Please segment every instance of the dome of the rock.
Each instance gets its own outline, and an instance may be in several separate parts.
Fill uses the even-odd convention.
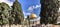
[[[37,15],[33,13],[28,17],[31,19],[37,18]]]

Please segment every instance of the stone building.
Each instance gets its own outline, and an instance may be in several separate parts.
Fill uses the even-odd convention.
[[[33,13],[29,16],[29,22],[30,26],[36,26],[37,22],[37,15]]]

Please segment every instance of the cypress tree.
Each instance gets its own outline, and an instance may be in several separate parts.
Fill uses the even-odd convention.
[[[48,24],[46,23],[55,24],[56,23],[58,15],[58,9],[59,11],[58,7],[59,8],[58,4],[58,0],[41,0],[41,13],[40,14],[41,18],[40,23],[43,24],[41,23]]]
[[[23,12],[21,6],[21,4],[17,1],[19,0],[15,0],[14,4],[13,2],[12,10],[12,14],[15,20],[15,22],[13,23],[18,24],[24,24],[22,23],[24,18]]]

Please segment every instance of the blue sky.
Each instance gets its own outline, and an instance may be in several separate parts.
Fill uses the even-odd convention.
[[[39,16],[40,10],[40,0],[19,0],[20,4],[21,3],[23,11],[25,16],[29,15],[33,12],[38,16]],[[35,8],[34,9],[34,7],[35,7]]]
[[[25,17],[27,17],[27,15],[29,15],[34,12],[39,18],[40,10],[40,5],[41,7],[40,2],[40,0],[18,0],[22,7],[23,12]],[[0,0],[0,2],[4,2],[8,4],[10,6],[12,6],[14,1],[15,0]]]

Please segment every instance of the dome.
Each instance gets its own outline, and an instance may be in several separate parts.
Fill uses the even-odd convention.
[[[31,19],[37,18],[37,15],[33,13],[28,17]]]

